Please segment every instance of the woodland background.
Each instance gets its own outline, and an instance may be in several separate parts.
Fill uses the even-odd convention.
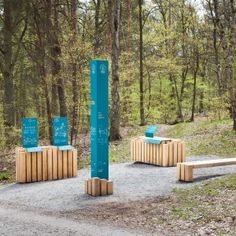
[[[70,139],[72,144],[76,144],[79,138],[79,134],[89,132],[90,81],[89,76],[89,60],[96,58],[109,59],[110,68],[110,140],[116,140],[121,138],[120,127],[136,124],[143,125],[150,123],[158,123],[173,124],[186,121],[194,121],[195,116],[205,116],[211,119],[219,119],[230,118],[233,122],[232,128],[236,130],[236,77],[235,73],[236,63],[235,59],[236,39],[236,4],[234,0],[210,0],[198,1],[176,0],[151,0],[147,1],[137,0],[92,0],[88,1],[66,0],[0,0],[0,148],[4,149],[21,143],[21,117],[39,117],[40,139],[51,140],[51,121],[53,116],[68,116],[70,123]]]

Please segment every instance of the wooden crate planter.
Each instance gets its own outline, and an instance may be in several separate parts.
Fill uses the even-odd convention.
[[[85,181],[85,193],[95,197],[97,196],[101,196],[112,195],[113,193],[113,182],[109,180],[97,178],[93,178]]]
[[[133,161],[156,165],[161,166],[175,166],[178,164],[176,163],[184,162],[186,158],[185,149],[185,143],[182,141],[177,139],[173,139],[166,141],[161,142],[161,144],[156,144],[146,143],[145,141],[146,137],[139,137],[131,140],[131,160]]]
[[[73,177],[77,175],[77,151],[76,149],[64,151],[59,151],[56,147],[50,146],[46,146],[41,148],[43,148],[43,152],[26,152],[24,148],[20,147],[16,149],[16,182],[22,183],[26,183],[51,180],[55,180],[60,179]]]

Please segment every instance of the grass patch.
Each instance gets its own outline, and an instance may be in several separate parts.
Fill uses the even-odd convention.
[[[227,218],[232,217],[236,217],[236,206],[234,203],[236,199],[236,175],[231,175],[215,180],[209,181],[203,185],[199,185],[194,187],[190,189],[176,189],[173,191],[175,195],[176,199],[175,203],[172,207],[171,212],[172,218],[180,218],[184,220],[192,221],[196,223],[198,222],[202,222],[206,223],[212,221],[223,221]]]
[[[8,171],[0,171],[0,182],[11,182],[12,178],[12,173]]]
[[[192,123],[183,123],[175,125],[175,126],[165,134],[170,137],[184,139],[187,145],[187,155],[216,155],[228,157],[236,156],[236,151],[235,147],[236,143],[236,132],[232,130],[232,121],[230,120],[211,121],[205,120],[199,120]]]

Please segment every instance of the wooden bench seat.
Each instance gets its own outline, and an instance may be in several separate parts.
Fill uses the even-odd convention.
[[[193,169],[196,168],[207,168],[221,166],[232,165],[236,165],[236,158],[228,158],[226,159],[207,160],[200,161],[190,162],[177,163],[177,179],[181,181],[184,181],[189,182],[193,181]]]

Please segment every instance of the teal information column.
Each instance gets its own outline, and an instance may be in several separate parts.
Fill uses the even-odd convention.
[[[96,177],[100,178],[109,179],[109,167],[108,148],[109,144],[108,139],[108,60],[92,60],[90,63],[90,71],[91,93],[91,177]]]

